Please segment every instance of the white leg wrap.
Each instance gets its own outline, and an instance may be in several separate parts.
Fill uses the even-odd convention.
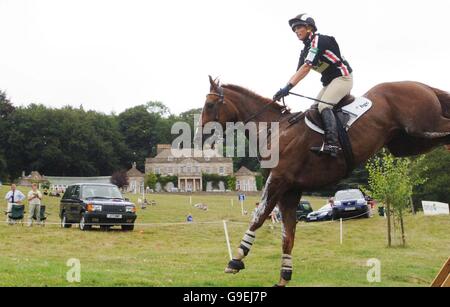
[[[255,232],[248,230],[245,234],[240,244],[240,246],[238,250],[238,252],[240,255],[240,256],[244,257],[247,255],[251,248],[255,240]]]
[[[282,262],[281,269],[285,271],[292,271],[293,269],[292,256],[287,254],[283,254],[282,257]]]

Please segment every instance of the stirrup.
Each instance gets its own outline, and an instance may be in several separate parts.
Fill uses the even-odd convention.
[[[322,154],[327,154],[335,158],[337,157],[338,152],[342,150],[339,146],[333,145],[331,145],[323,143],[321,147],[312,147],[310,150],[320,156]]]
[[[310,150],[320,156],[323,152],[325,144],[324,142],[321,147],[311,147]]]

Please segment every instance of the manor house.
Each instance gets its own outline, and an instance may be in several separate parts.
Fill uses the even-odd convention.
[[[219,153],[211,151],[207,153],[198,150],[190,149],[171,149],[171,144],[157,144],[157,155],[153,158],[147,158],[145,165],[145,174],[153,173],[165,176],[178,176],[178,189],[181,191],[202,191],[204,183],[202,179],[202,173],[209,174],[216,174],[222,176],[228,176],[233,175],[233,162],[231,158],[223,157]]]

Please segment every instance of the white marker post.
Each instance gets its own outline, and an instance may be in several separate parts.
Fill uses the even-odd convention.
[[[343,220],[344,219],[340,218],[340,243],[342,246],[343,242]]]
[[[189,200],[190,205],[192,205],[192,195],[191,197],[190,195]]]
[[[232,253],[230,243],[228,232],[227,225],[225,220],[223,220],[224,229],[226,241],[229,254],[230,260],[232,260]]]
[[[234,201],[235,200],[231,199],[231,207],[234,207]]]
[[[239,195],[239,199],[241,206],[241,212],[244,217],[244,206],[245,194],[241,194]]]

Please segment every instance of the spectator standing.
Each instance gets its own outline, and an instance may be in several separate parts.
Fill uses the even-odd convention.
[[[11,212],[13,203],[14,204],[19,205],[23,205],[22,203],[25,198],[25,195],[19,190],[17,190],[16,184],[12,184],[11,186],[11,190],[6,193],[5,199],[7,203],[7,220],[6,220],[11,226],[12,222],[9,216],[9,212]]]
[[[37,222],[38,226],[41,222],[40,219],[41,201],[43,196],[41,192],[37,189],[37,184],[33,183],[32,186],[32,190],[29,191],[27,196],[29,204],[29,219],[28,226],[31,227],[33,223],[33,217],[35,214]]]

